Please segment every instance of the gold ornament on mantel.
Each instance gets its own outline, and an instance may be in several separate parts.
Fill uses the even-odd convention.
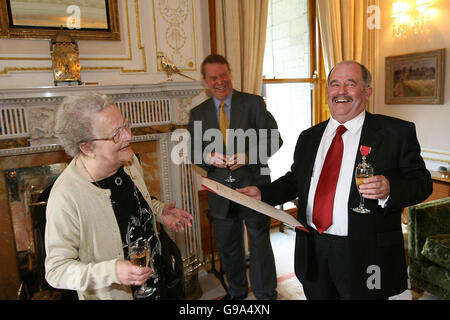
[[[170,60],[164,52],[158,52],[157,54],[157,58],[160,59],[160,64],[161,68],[165,71],[168,77],[167,81],[173,81],[172,76],[174,74],[179,74],[179,75],[192,80],[196,80],[195,79],[182,73],[180,69]]]
[[[59,31],[50,42],[50,50],[52,58],[52,66],[54,77],[54,82],[55,86],[62,85],[71,85],[75,83],[81,86],[81,66],[79,60],[79,52],[77,43],[73,39],[68,32]]]

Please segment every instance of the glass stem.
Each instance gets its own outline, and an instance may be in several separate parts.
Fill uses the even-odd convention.
[[[360,194],[360,203],[359,207],[362,208],[364,207],[364,199],[361,193]]]

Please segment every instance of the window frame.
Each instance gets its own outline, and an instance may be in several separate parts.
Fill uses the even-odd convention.
[[[306,78],[279,78],[271,79],[263,78],[263,86],[266,84],[295,83],[310,83],[312,86],[312,117],[311,121],[312,125],[319,123],[322,118],[320,110],[320,96],[323,89],[321,91],[321,83],[322,85],[321,77],[323,65],[323,57],[320,42],[320,35],[318,25],[316,0],[308,0],[308,21],[310,33],[309,38],[310,52],[311,56],[310,63],[310,76]]]

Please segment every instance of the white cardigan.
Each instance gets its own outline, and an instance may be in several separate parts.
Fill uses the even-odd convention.
[[[115,268],[116,261],[124,258],[123,247],[119,227],[110,200],[110,190],[98,188],[81,176],[76,167],[74,158],[56,181],[49,196],[46,213],[47,220],[45,234],[46,261],[45,259],[46,279],[51,286],[62,289],[77,290],[79,299],[133,299],[130,286],[121,285],[116,275]],[[135,155],[132,163],[124,166],[124,170],[131,178],[149,204],[158,221],[160,221],[164,204],[157,200],[152,200],[145,184],[142,169]]]

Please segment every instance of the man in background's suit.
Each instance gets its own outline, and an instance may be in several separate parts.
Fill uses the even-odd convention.
[[[235,188],[270,183],[267,161],[260,161],[259,149],[263,145],[269,157],[278,150],[282,142],[278,134],[273,140],[269,131],[277,128],[276,121],[266,108],[264,100],[259,96],[233,90],[231,72],[227,60],[221,55],[212,54],[205,58],[201,66],[204,83],[213,96],[190,111],[189,130],[191,137],[191,160],[207,171],[207,177],[218,182]],[[273,252],[270,241],[270,218],[219,196],[208,192],[208,202],[215,229],[217,246],[229,287],[228,294],[222,299],[227,300],[244,299],[248,293],[243,227],[243,221],[245,221],[250,243],[250,280],[253,293],[257,299],[276,299],[277,295],[276,271]],[[209,129],[216,129],[216,150],[207,149],[210,142],[204,133]],[[228,128],[232,130],[243,129],[234,136],[219,132],[223,118],[226,118]],[[229,174],[228,165],[235,182],[231,183],[224,182]],[[260,129],[264,129],[267,134],[261,134]],[[202,159],[205,152],[206,159]],[[255,162],[255,155],[259,155]],[[257,139],[252,141],[251,136]]]
[[[407,289],[407,272],[401,224],[402,208],[424,201],[433,192],[430,174],[425,167],[413,123],[390,117],[371,114],[365,111],[368,99],[372,93],[370,72],[363,66],[353,61],[340,62],[329,74],[327,92],[331,118],[301,133],[294,154],[294,162],[289,173],[272,183],[264,186],[245,188],[239,191],[274,205],[281,204],[299,197],[298,219],[310,232],[297,231],[295,253],[295,272],[303,286],[307,299],[386,299]],[[330,174],[324,169],[328,152],[340,124],[346,127],[340,132],[343,145],[342,158],[335,189],[329,187],[316,193],[322,177],[329,178]],[[367,160],[374,168],[374,177],[366,178],[359,189],[365,199],[365,206],[371,210],[370,214],[359,214],[351,210],[359,205],[359,195],[354,176],[356,166],[362,162],[360,146],[371,147]],[[319,217],[322,213],[324,200],[320,198],[330,191],[335,192],[331,199],[331,224],[323,226]]]

